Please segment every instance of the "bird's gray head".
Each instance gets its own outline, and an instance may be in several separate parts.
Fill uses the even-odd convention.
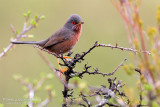
[[[81,17],[80,16],[76,14],[72,14],[68,19],[64,26],[65,27],[69,29],[70,29],[75,32],[79,32],[80,31],[82,27],[81,27],[84,22],[81,21]]]

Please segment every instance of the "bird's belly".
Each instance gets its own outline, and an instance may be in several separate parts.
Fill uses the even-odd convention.
[[[48,50],[57,54],[64,53],[68,52],[69,51],[73,48],[77,41],[75,37],[74,37],[70,38],[70,39],[63,42],[55,45],[56,46],[53,46],[49,49]]]

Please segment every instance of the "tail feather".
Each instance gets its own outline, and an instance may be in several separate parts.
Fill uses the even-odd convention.
[[[16,44],[38,44],[40,42],[34,41],[11,41],[11,43]]]

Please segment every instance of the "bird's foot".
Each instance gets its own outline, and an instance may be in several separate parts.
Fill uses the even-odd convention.
[[[60,71],[64,74],[64,71],[65,73],[68,69],[69,68],[65,68],[65,69]]]
[[[63,56],[63,58],[67,61],[72,61],[72,58],[67,56]]]
[[[62,70],[60,65],[59,62],[58,58],[57,57],[58,67],[59,65],[60,76],[60,78],[62,73],[64,76],[64,71],[65,73],[68,69],[69,68],[64,68],[66,69]],[[63,56],[63,58],[67,61],[72,61],[72,58],[67,56]]]
[[[65,73],[68,69],[69,68],[65,68],[64,70],[59,69],[60,73],[60,78],[62,73],[64,76],[64,71]]]

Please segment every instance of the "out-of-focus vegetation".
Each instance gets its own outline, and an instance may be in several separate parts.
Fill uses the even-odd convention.
[[[52,34],[64,24],[70,14],[76,13],[80,15],[85,23],[83,26],[83,31],[80,40],[72,51],[75,53],[85,51],[90,48],[95,41],[99,41],[101,43],[110,44],[108,43],[114,44],[118,43],[118,45],[125,47],[130,47],[128,42],[126,30],[122,19],[120,15],[116,9],[110,1],[104,0],[83,0],[79,1],[71,0],[53,0],[55,1],[49,0],[44,1],[34,0],[35,1],[29,0],[25,1],[17,0],[11,1],[5,0],[1,0],[0,7],[0,46],[0,53],[9,44],[10,38],[14,36],[10,29],[9,25],[13,24],[16,30],[20,32],[23,26],[22,23],[24,23],[23,13],[29,10],[34,13],[46,15],[46,19],[40,22],[37,28],[27,34],[33,34],[35,38],[25,38],[25,40],[31,40],[31,41],[44,39],[48,37]],[[108,73],[114,70],[114,69],[122,60],[127,57],[129,65],[125,66],[128,71],[126,74],[122,68],[115,74],[118,78],[126,83],[126,88],[128,95],[134,95],[129,98],[136,101],[134,102],[139,102],[135,99],[137,99],[139,94],[136,86],[137,78],[140,78],[136,76],[128,76],[127,74],[132,73],[133,67],[137,67],[144,71],[146,70],[146,66],[150,69],[154,76],[159,75],[158,70],[159,72],[159,51],[157,47],[159,42],[158,43],[159,27],[159,10],[157,13],[157,8],[160,3],[159,1],[142,1],[139,8],[140,15],[141,19],[136,22],[140,24],[140,28],[145,31],[144,35],[145,41],[149,40],[151,42],[147,42],[147,46],[146,50],[150,50],[154,53],[149,57],[150,65],[145,65],[146,64],[144,60],[140,58],[140,63],[136,66],[137,61],[130,60],[130,52],[125,52],[117,50],[112,50],[109,48],[98,48],[88,55],[83,63],[87,62],[94,67],[98,67],[101,72]],[[31,46],[24,45],[15,46],[15,49],[10,52],[8,52],[6,56],[0,59],[0,99],[0,103],[4,103],[2,98],[22,98],[24,95],[24,91],[21,90],[21,85],[17,82],[13,80],[12,76],[15,74],[20,74],[26,77],[30,77],[32,81],[39,76],[41,72],[49,73],[51,72],[47,65],[43,61],[37,54],[36,50]],[[52,84],[56,93],[56,97],[54,97],[48,106],[54,105],[61,106],[63,97],[61,93],[63,86],[56,78],[52,79],[53,80],[48,80],[46,84]],[[93,86],[94,85],[106,84],[103,78],[99,78],[98,76],[84,76],[85,83]],[[46,53],[45,54],[53,63],[56,68],[58,68],[56,58]],[[151,83],[148,85],[144,85],[144,89],[151,93],[154,87]],[[46,93],[42,91],[37,92],[38,97],[46,98]],[[133,41],[136,49],[141,49],[140,44],[141,45],[139,41]],[[142,75],[141,79],[143,83],[148,83]],[[12,105],[8,104],[4,107],[17,107],[17,105]],[[158,93],[160,89],[156,89],[154,93]],[[75,69],[82,69],[82,66],[79,66]],[[154,105],[158,104],[155,102],[150,102]],[[136,47],[136,42],[138,42],[138,47]],[[158,27],[151,27],[158,25]],[[153,73],[157,72],[157,74]],[[157,82],[158,76],[156,80]]]

